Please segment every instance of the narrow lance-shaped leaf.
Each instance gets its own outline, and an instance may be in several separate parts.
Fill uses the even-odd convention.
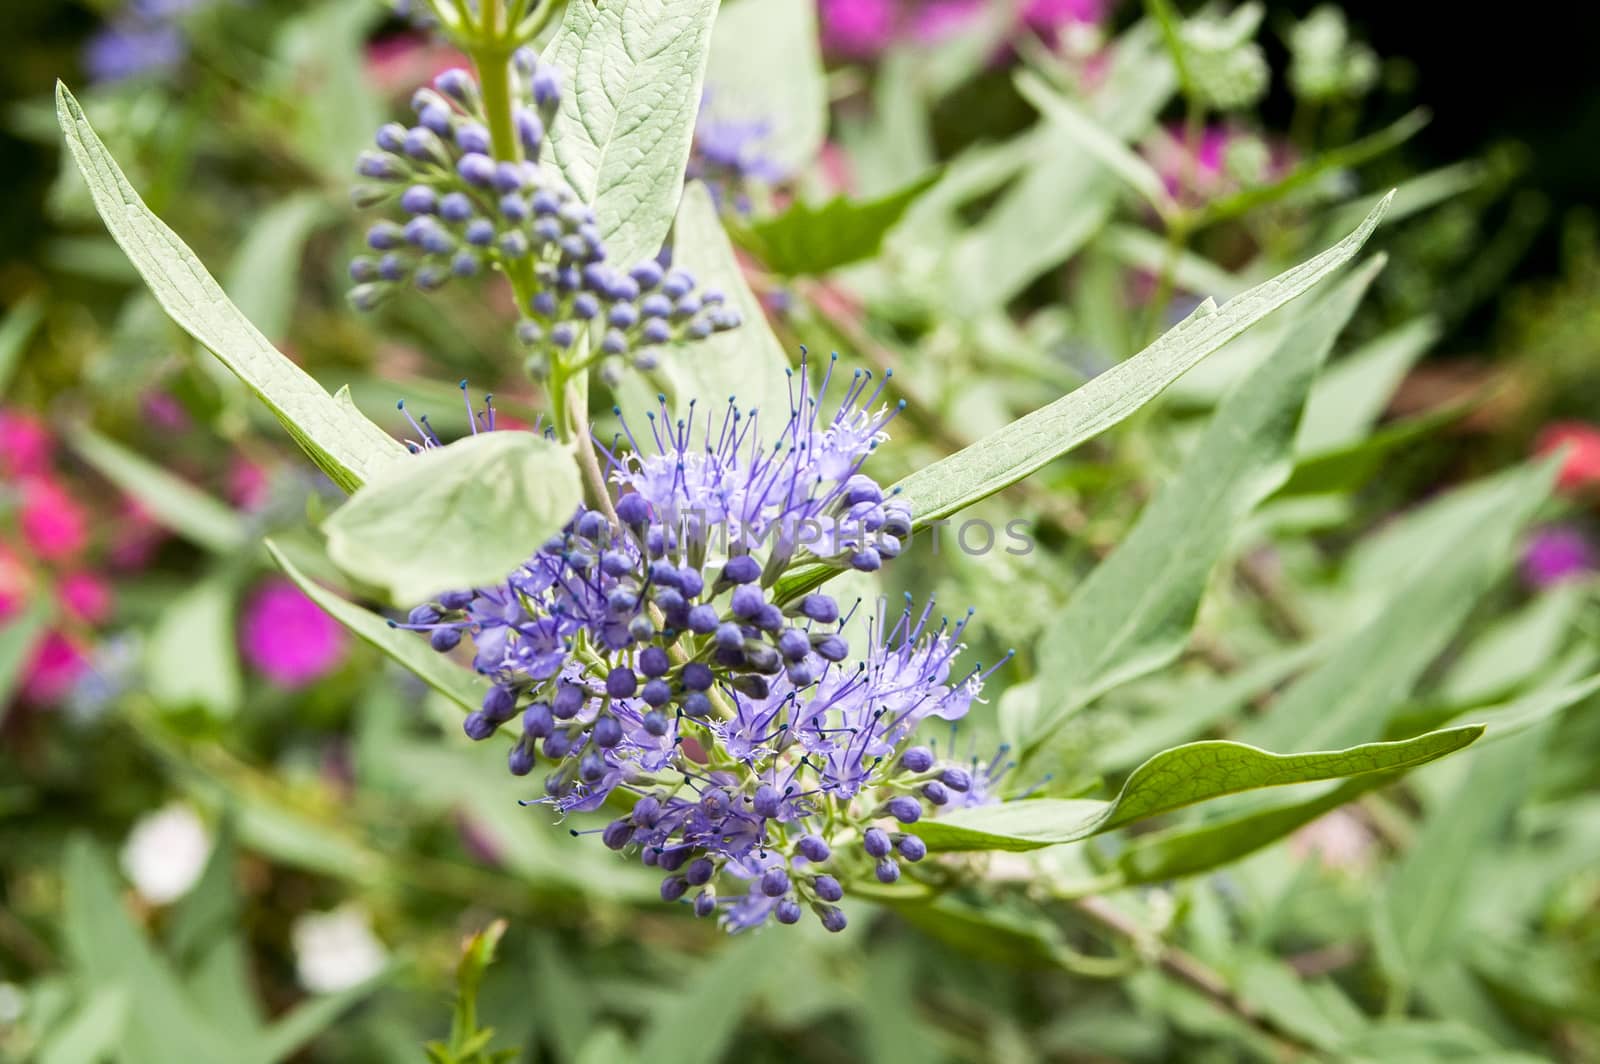
[[[392,465],[360,489],[324,523],[329,556],[348,574],[390,591],[396,603],[418,603],[442,591],[498,583],[530,557],[574,516],[582,497],[576,462],[564,447],[531,432],[483,432]]]
[[[1395,780],[1399,772],[1374,774],[1355,778],[1312,798],[1273,806],[1194,827],[1176,828],[1136,840],[1118,859],[1118,872],[1126,884],[1157,882],[1198,873],[1235,861],[1276,841],[1327,812]],[[1600,690],[1600,676],[1549,691],[1540,691],[1493,710],[1472,714],[1486,733],[1480,744],[1486,747],[1545,720]]]
[[[1356,742],[1381,733],[1384,720],[1407,696],[1426,669],[1443,650],[1481,595],[1509,563],[1511,541],[1550,491],[1555,467],[1548,462],[1515,470],[1458,492],[1446,505],[1462,502],[1449,528],[1436,530],[1422,556],[1409,560],[1410,576],[1394,582],[1377,616],[1352,635],[1321,665],[1301,678],[1276,701],[1271,711],[1244,730],[1244,738],[1267,747],[1320,746]]]
[[[164,468],[89,428],[83,427],[72,432],[70,438],[74,448],[87,462],[115,485],[134,499],[160,524],[197,545],[218,554],[230,554],[245,548],[251,539],[244,521],[227,506]]]
[[[1048,121],[1065,132],[1085,152],[1091,155],[1138,193],[1164,218],[1173,214],[1179,209],[1164,181],[1146,160],[1133,151],[1120,139],[1098,124],[1031,71],[1023,71],[1014,78],[1018,90]]]
[[[1129,534],[1080,586],[1039,641],[1040,687],[1051,692],[1026,719],[1005,721],[1009,739],[1024,755],[1044,741],[1065,718],[1109,689],[1150,672],[1175,659],[1184,648],[1212,570],[1229,545],[1240,522],[1288,478],[1299,415],[1321,364],[1383,263],[1379,258],[1332,290],[1280,343],[1277,350],[1226,397],[1176,476],[1146,508]]]
[[[234,306],[194,254],[141,200],[63,83],[57,85],[57,115],[70,149],[105,224],[170,318],[214,354],[264,402],[313,461],[343,489],[353,491],[378,470],[405,452],[401,446],[347,403],[341,403],[280,352]]]
[[[414,633],[395,628],[387,620],[340,597],[310,579],[269,539],[264,544],[273,561],[316,604],[355,635],[384,654],[468,712],[479,709],[488,687],[487,681],[473,672],[452,662],[430,648],[426,639]]]
[[[658,251],[668,234],[679,201],[697,117],[717,0],[609,0],[605,3],[569,3],[561,27],[544,54],[570,83],[549,139],[554,161],[566,181],[595,208],[610,259],[625,267]]]
[[[1382,218],[1387,199],[1375,209],[1355,232],[1321,254],[1225,303],[1220,310],[1209,301],[1143,351],[1045,407],[1031,413],[966,448],[907,477],[897,486],[912,502],[919,527],[948,516],[1020,480],[1089,439],[1124,420],[1199,361],[1277,309],[1310,290],[1355,256]]]
[[[1338,751],[1280,755],[1243,744],[1218,740],[1187,744],[1156,755],[1133,772],[1112,801],[1047,799],[1018,801],[975,807],[918,825],[918,833],[932,850],[1026,850],[1075,841],[1188,805],[1249,790],[1408,769],[1443,756],[1470,744],[1484,732],[1482,726],[1463,726],[1393,743],[1373,743]]]

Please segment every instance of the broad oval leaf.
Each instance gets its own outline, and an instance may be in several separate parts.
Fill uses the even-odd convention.
[[[309,578],[269,539],[264,544],[269,555],[290,580],[319,607],[354,634],[468,712],[479,709],[488,687],[487,681],[473,672],[452,662],[429,647],[427,641],[414,633],[396,628],[383,618],[340,597]]]
[[[405,453],[403,448],[351,405],[332,396],[282,353],[233,305],[193,252],[145,205],[89,123],[77,101],[62,83],[57,84],[57,115],[69,148],[85,179],[101,217],[158,302],[176,324],[215,355],[263,401],[312,460],[345,491],[353,491],[377,471]]]
[[[388,590],[398,603],[416,603],[445,590],[499,583],[572,518],[582,499],[577,465],[565,447],[531,432],[483,432],[392,465],[364,486],[324,523],[330,559],[351,576]]]
[[[1469,745],[1483,733],[1483,726],[1473,725],[1433,732],[1400,742],[1372,743],[1337,751],[1279,755],[1239,743],[1218,740],[1192,743],[1157,754],[1130,775],[1117,798],[1111,801],[1050,799],[1028,800],[976,807],[920,824],[917,832],[931,849],[946,851],[995,850],[1022,851],[1079,840],[1149,817],[1222,796],[1262,788],[1404,770],[1431,761]]]
[[[569,3],[563,22],[544,55],[571,81],[549,139],[554,163],[564,178],[595,209],[611,261],[625,266],[657,253],[668,233],[678,206],[698,112],[717,0],[609,0],[605,3]]]
[[[1209,301],[1143,351],[1054,402],[1023,417],[970,446],[905,478],[896,486],[912,501],[918,526],[951,515],[1033,473],[1051,461],[1127,418],[1198,362],[1261,319],[1313,288],[1356,254],[1380,222],[1390,200],[1386,197],[1350,236],[1306,262],[1228,301],[1219,309]]]

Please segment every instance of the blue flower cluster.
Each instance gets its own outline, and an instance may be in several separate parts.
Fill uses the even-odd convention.
[[[789,176],[785,169],[767,154],[766,145],[771,135],[771,124],[763,119],[747,120],[714,117],[703,102],[695,130],[693,146],[687,169],[688,178],[705,181],[719,207],[730,207],[740,215],[752,214],[751,189],[752,184],[777,185]]]
[[[699,339],[740,325],[740,315],[718,291],[698,291],[691,275],[650,259],[623,271],[610,265],[593,210],[538,164],[547,126],[555,119],[562,93],[559,74],[525,47],[512,57],[518,158],[497,158],[477,83],[466,69],[448,70],[412,97],[415,126],[390,123],[378,130],[375,149],[362,153],[357,172],[368,181],[354,192],[359,206],[397,206],[404,220],[382,220],[368,230],[370,252],[351,261],[352,301],[358,309],[373,309],[407,282],[424,292],[438,289],[454,278],[474,277],[489,267],[524,270],[533,288],[525,293],[517,336],[530,351],[530,369],[538,372],[593,331],[601,357],[629,359],[638,369],[654,368],[661,345]]]
[[[206,0],[128,0],[106,26],[95,33],[86,44],[83,59],[87,74],[99,84],[170,72],[184,61],[189,51],[188,39],[181,21],[182,17],[203,4]]]
[[[807,906],[832,930],[843,929],[843,883],[868,876],[889,884],[927,851],[911,827],[929,810],[976,801],[974,772],[913,743],[919,724],[964,717],[988,673],[953,671],[966,621],[934,623],[933,607],[866,619],[867,651],[854,656],[845,633],[853,615],[825,593],[781,594],[779,579],[797,563],[822,560],[870,571],[897,555],[912,526],[909,505],[860,471],[893,415],[866,373],[855,374],[835,407],[825,409],[833,366],[814,392],[802,362],[783,432],[764,444],[757,415],[730,404],[722,418],[671,420],[664,403],[642,439],[629,432],[596,452],[609,467],[617,521],[586,507],[501,585],[450,592],[413,610],[405,626],[426,633],[434,648],[448,653],[470,639],[474,665],[494,684],[464,730],[480,741],[521,718],[508,764],[520,776],[547,762],[544,801],[565,813],[632,806],[598,833],[611,849],[636,849],[645,863],[663,871],[662,898],[688,898],[701,916],[717,913],[732,930],[799,919]],[[425,446],[438,441],[421,425]]]

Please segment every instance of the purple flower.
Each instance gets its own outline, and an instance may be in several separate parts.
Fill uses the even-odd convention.
[[[1545,589],[1570,580],[1579,579],[1593,573],[1600,564],[1593,544],[1582,532],[1572,526],[1554,525],[1537,530],[1525,546],[1521,563],[1522,574],[1526,583],[1537,589]]]
[[[894,41],[897,29],[898,15],[896,0],[819,0],[819,14],[823,48],[828,54],[850,59],[871,59],[887,49]]]
[[[180,27],[167,23],[149,24],[133,20],[120,20],[95,33],[86,44],[83,59],[85,70],[94,82],[107,83],[148,75],[169,72],[181,64],[188,54],[187,41]]]

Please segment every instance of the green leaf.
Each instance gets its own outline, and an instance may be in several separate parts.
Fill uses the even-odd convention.
[[[763,982],[762,976],[773,971],[786,947],[772,936],[753,936],[732,941],[680,984],[679,1001],[656,1012],[639,1037],[638,1059],[657,1064],[682,1064],[721,1059],[737,1033],[747,1005]],[[692,1007],[714,1001],[714,1009]]]
[[[1196,827],[1180,827],[1136,840],[1118,859],[1118,870],[1127,884],[1165,881],[1228,864],[1273,843],[1327,812],[1397,779],[1398,771],[1358,777],[1310,798],[1244,813]],[[1472,714],[1486,733],[1480,744],[1486,747],[1519,730],[1537,724],[1600,689],[1600,676],[1584,681],[1533,694],[1502,707]]]
[[[1432,761],[1472,743],[1484,732],[1482,726],[1463,726],[1393,743],[1370,743],[1344,750],[1297,754],[1277,754],[1239,743],[1217,740],[1192,743],[1157,754],[1131,774],[1116,799],[1110,801],[1053,799],[1025,800],[972,808],[919,824],[917,832],[931,849],[948,851],[993,850],[1023,851],[1074,841],[1202,801],[1250,790],[1339,778],[1392,773]]]
[[[797,202],[780,215],[753,223],[744,234],[765,265],[778,274],[791,276],[820,274],[876,255],[889,231],[895,227],[918,197],[939,180],[939,171],[933,171],[913,182],[874,200],[857,201],[841,195],[820,206]]]
[[[1004,720],[1009,740],[1025,756],[1047,739],[1066,718],[1110,689],[1171,662],[1183,651],[1212,571],[1234,537],[1238,524],[1289,477],[1292,449],[1301,410],[1321,364],[1383,263],[1379,258],[1349,278],[1313,307],[1265,364],[1245,378],[1220,405],[1200,441],[1113,553],[1096,567],[1041,636],[1038,649],[1041,687],[1054,693],[1025,718]]]
[[[1450,798],[1427,819],[1392,871],[1373,910],[1374,941],[1381,966],[1403,989],[1413,986],[1470,928],[1465,918],[1476,866],[1491,857],[1498,834],[1536,780],[1542,747],[1549,736],[1546,728],[1523,732],[1497,745],[1473,752],[1470,764]]]
[[[213,941],[236,927],[240,906],[235,880],[237,856],[236,833],[232,818],[225,813],[205,866],[197,883],[173,908],[166,921],[165,938],[168,953],[181,964],[191,963]]]
[[[301,279],[300,266],[307,240],[326,213],[326,201],[321,197],[304,192],[272,205],[255,219],[232,259],[223,286],[242,314],[267,336],[282,339],[288,335]]]
[[[819,46],[815,4],[810,0],[742,0],[722,7],[717,15],[705,77],[705,98],[700,120],[759,124],[764,134],[759,142],[758,155],[784,173],[796,172],[813,161],[825,138],[828,116],[827,84]]]
[[[579,472],[569,452],[557,443],[531,432],[484,432],[419,454],[389,467],[370,480],[324,522],[329,555],[347,574],[388,590],[398,603],[418,603],[441,591],[499,583],[531,557],[545,541],[571,520],[582,499]]]
[[[64,856],[64,904],[62,929],[67,955],[75,971],[92,986],[124,986],[130,995],[126,1026],[119,1048],[118,1060],[127,1064],[165,1064],[178,1060],[230,1060],[232,1048],[224,1034],[211,1026],[186,996],[173,971],[151,948],[123,905],[118,882],[105,858],[85,836],[69,839]]]
[[[720,289],[742,318],[741,327],[668,350],[655,377],[666,384],[676,416],[686,416],[691,399],[703,413],[718,416],[730,395],[736,397],[740,410],[761,410],[763,431],[769,439],[782,430],[789,410],[789,357],[769,325],[760,301],[750,289],[706,185],[696,181],[686,187],[674,237],[674,260],[707,286]],[[643,386],[629,387],[632,376],[625,378],[621,399],[624,414],[636,425],[656,403]]]
[[[1344,640],[1325,662],[1301,678],[1275,701],[1272,712],[1254,720],[1242,733],[1246,740],[1269,748],[1302,745],[1336,745],[1357,742],[1381,733],[1384,720],[1403,702],[1484,592],[1510,562],[1513,539],[1551,490],[1555,468],[1549,461],[1517,469],[1463,489],[1442,502],[1451,509],[1449,525],[1434,528],[1420,551],[1405,559],[1406,567],[1385,582],[1383,600],[1376,616]]]
[[[679,201],[701,96],[717,0],[610,0],[606,3],[572,3],[545,54],[569,82],[549,138],[554,163],[571,187],[595,208],[610,260],[625,267],[658,251],[669,232]]]
[[[391,970],[387,969],[358,984],[333,993],[310,998],[289,1011],[270,1026],[251,1047],[246,1058],[247,1064],[278,1064],[293,1057],[310,1042],[357,1004],[374,993],[387,979]]]
[[[1499,619],[1454,660],[1440,690],[1441,698],[1457,704],[1468,704],[1499,696],[1541,676],[1575,633],[1575,624],[1589,592],[1581,582],[1569,582],[1544,591],[1525,606]]]
[[[271,558],[295,584],[322,609],[361,639],[381,652],[468,712],[479,709],[488,687],[486,680],[431,649],[426,639],[414,633],[395,628],[386,620],[334,594],[313,581],[294,565],[274,542],[268,539],[264,544]]]
[[[123,1035],[127,1020],[130,995],[122,985],[98,987],[83,1004],[39,1049],[35,1061],[39,1064],[96,1064],[111,1057]]]
[[[378,470],[405,452],[401,446],[347,403],[328,395],[312,378],[276,349],[227,299],[223,291],[190,250],[144,204],[88,122],[79,104],[63,84],[57,83],[57,114],[69,147],[105,223],[167,314],[186,332],[211,351],[263,401],[312,460],[343,489],[353,491]]]
[[[1162,178],[1147,161],[1031,71],[1022,71],[1015,76],[1015,83],[1022,96],[1037,109],[1042,116],[1068,136],[1080,151],[1088,153],[1135,191],[1164,218],[1172,215],[1179,209]]]
[[[72,431],[69,438],[74,448],[83,459],[121,490],[136,500],[158,523],[195,544],[216,554],[231,556],[249,547],[251,537],[244,521],[230,508],[166,469],[85,426]]]
[[[1383,334],[1332,363],[1318,379],[1307,402],[1294,449],[1300,454],[1316,454],[1359,442],[1377,422],[1406,372],[1440,336],[1440,324],[1432,317],[1418,317]]]
[[[54,609],[47,596],[33,596],[22,612],[0,623],[0,705],[8,705],[11,696],[21,685],[38,641],[46,632],[53,618]]]
[[[212,577],[188,589],[168,605],[150,636],[145,651],[145,678],[148,691],[157,704],[169,711],[199,709],[218,719],[234,716],[243,700],[243,687],[235,640],[235,589],[230,577]]]
[[[1029,414],[959,452],[911,475],[897,485],[912,503],[919,526],[950,515],[1022,479],[1073,448],[1125,419],[1193,365],[1274,311],[1316,286],[1357,253],[1383,216],[1383,203],[1354,232],[1329,250],[1224,304],[1220,311],[1209,301],[1145,350],[1047,406]]]
[[[1293,473],[1278,491],[1276,497],[1282,499],[1307,496],[1324,496],[1355,491],[1381,472],[1396,453],[1413,447],[1443,427],[1468,413],[1473,404],[1469,400],[1450,404],[1415,417],[1385,425],[1369,436],[1323,452],[1305,455],[1297,462]]]
[[[29,296],[15,303],[0,322],[0,396],[4,395],[13,373],[27,348],[28,343],[44,316],[43,304],[37,296]]]

